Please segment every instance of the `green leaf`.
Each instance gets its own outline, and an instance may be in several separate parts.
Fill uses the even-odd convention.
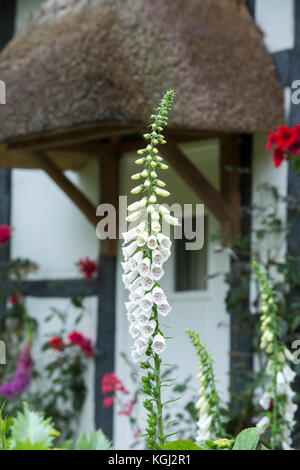
[[[161,448],[161,449],[168,450],[203,450],[202,448],[193,442],[192,441],[184,440],[178,440],[176,441],[171,442],[164,444]]]
[[[11,428],[12,438],[10,445],[10,449],[21,449],[24,445],[28,449],[50,449],[53,439],[51,432],[52,428],[51,423],[51,419],[46,419],[39,413],[30,411],[26,402],[23,405],[23,413],[18,412],[16,418],[13,419],[13,423]]]
[[[240,432],[236,439],[232,450],[255,450],[257,446],[260,436],[264,428],[260,427],[254,427],[250,428],[247,428]]]
[[[80,439],[78,440],[77,445],[79,450],[111,450],[112,448],[110,441],[108,440],[100,428],[99,430],[92,433],[89,440],[87,438],[86,433],[83,433]]]

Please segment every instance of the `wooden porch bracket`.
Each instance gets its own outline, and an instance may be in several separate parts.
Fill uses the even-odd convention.
[[[96,216],[96,208],[84,194],[67,178],[57,165],[53,163],[46,153],[40,151],[30,153],[30,157],[35,163],[37,167],[45,171],[48,175],[64,192],[75,204],[84,214],[91,223],[92,223],[95,228],[98,220]]]
[[[186,156],[179,147],[174,140],[168,137],[168,142],[161,147],[161,152],[175,169],[202,200],[208,208],[216,217],[220,222],[223,231],[227,234],[230,230],[230,207],[222,196],[202,174],[198,169]]]
[[[239,135],[229,134],[220,138],[220,163],[221,185],[221,193],[224,199],[230,207],[230,235],[235,236],[239,234],[241,230],[241,199],[240,176],[240,152],[241,154],[240,143],[241,138]]]

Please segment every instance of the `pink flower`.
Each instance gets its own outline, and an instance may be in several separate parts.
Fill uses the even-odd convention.
[[[129,392],[125,387],[121,379],[119,379],[115,373],[106,373],[103,377],[101,383],[102,394],[104,395],[111,392],[120,391],[126,394],[130,393]]]
[[[133,405],[135,404],[135,400],[133,399],[130,400],[124,403],[123,407],[124,408],[117,413],[120,415],[130,416],[133,410]]]
[[[6,225],[0,225],[0,244],[5,244],[10,241],[11,237],[11,233],[12,229],[10,226]]]
[[[114,402],[114,396],[108,396],[103,399],[103,407],[108,408],[112,407]]]

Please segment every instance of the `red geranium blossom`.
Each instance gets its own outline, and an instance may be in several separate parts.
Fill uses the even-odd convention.
[[[271,131],[268,137],[266,148],[266,151],[273,149],[273,161],[275,167],[279,167],[289,154],[294,155],[300,154],[300,125],[296,125],[292,128],[285,126],[278,126],[277,131],[271,130]]]
[[[114,373],[106,373],[103,377],[101,382],[102,394],[104,395],[111,392],[120,391],[126,394],[130,393],[129,392],[124,385],[121,379],[119,379],[117,375]]]
[[[103,405],[105,408],[109,408],[113,406],[114,400],[114,396],[108,396],[103,399]]]
[[[92,260],[88,257],[85,258],[80,260],[77,263],[80,268],[80,271],[85,275],[83,276],[87,279],[93,278],[92,277],[96,272],[98,268],[98,263]]]
[[[4,244],[10,241],[11,237],[12,228],[10,226],[6,225],[0,225],[0,244]]]
[[[63,349],[63,341],[61,337],[60,337],[54,336],[56,337],[52,337],[50,341],[50,347],[55,350],[60,351]]]
[[[73,344],[77,345],[81,348],[84,355],[88,357],[92,357],[94,354],[94,349],[92,345],[91,340],[87,338],[79,332],[75,330],[69,334],[68,337],[69,341]]]

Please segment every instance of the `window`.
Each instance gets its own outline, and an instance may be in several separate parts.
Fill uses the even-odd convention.
[[[175,253],[175,291],[206,290],[207,286],[207,242],[206,237],[207,233],[207,217],[205,217],[204,222],[205,222],[204,231],[205,235],[203,248],[199,250],[186,250],[185,243],[193,240],[187,240],[184,236],[184,220],[182,221],[183,235],[182,239],[174,239]],[[193,218],[193,227],[195,227],[195,218]]]

